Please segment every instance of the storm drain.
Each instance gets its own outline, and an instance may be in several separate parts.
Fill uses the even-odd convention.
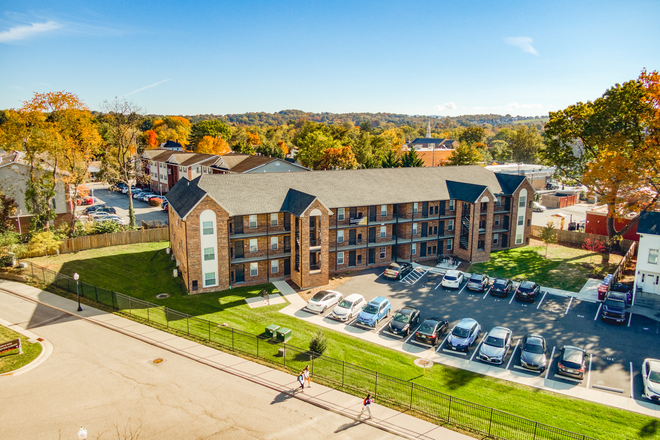
[[[165,293],[161,293],[156,296],[157,299],[164,299],[169,297],[169,294]]]

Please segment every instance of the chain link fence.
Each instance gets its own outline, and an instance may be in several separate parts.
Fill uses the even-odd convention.
[[[127,315],[139,318],[154,326],[171,330],[190,337],[209,342],[213,345],[276,364],[296,374],[309,364],[313,377],[337,388],[360,395],[370,393],[380,402],[396,408],[420,414],[441,424],[453,425],[494,439],[511,440],[596,440],[590,437],[564,430],[451,396],[444,393],[356,365],[305,350],[286,343],[279,342],[264,335],[256,335],[229,327],[224,326],[116,292],[81,282],[77,283],[70,277],[50,270],[27,261],[27,266],[22,273],[41,283],[54,286],[73,294],[79,293],[82,298],[98,303]]]

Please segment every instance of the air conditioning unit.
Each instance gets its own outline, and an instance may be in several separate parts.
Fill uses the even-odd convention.
[[[173,271],[173,277],[178,277],[178,271],[179,270],[175,269]]]
[[[166,254],[167,254],[169,255],[171,251],[171,248],[167,247],[169,248],[166,248]]]
[[[177,258],[176,263],[176,267],[179,267],[180,266],[180,262]]]

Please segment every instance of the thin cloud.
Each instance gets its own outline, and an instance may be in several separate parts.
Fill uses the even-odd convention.
[[[137,93],[147,89],[155,87],[170,80],[171,79],[166,79],[144,87],[135,90],[125,94],[123,97],[126,97]]]
[[[61,28],[63,25],[54,21],[48,21],[44,23],[34,23],[27,25],[16,26],[5,31],[0,32],[0,43],[6,43],[12,41],[22,40],[41,34]]]
[[[532,45],[533,41],[531,37],[510,37],[504,39],[504,42],[509,45],[520,48],[523,52],[532,54],[538,56],[539,55]]]
[[[446,110],[452,110],[457,109],[457,105],[456,104],[452,102],[448,102],[443,105],[436,105],[435,107],[436,109],[441,111]]]

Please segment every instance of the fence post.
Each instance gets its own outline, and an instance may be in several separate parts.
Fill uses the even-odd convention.
[[[132,311],[131,298],[132,297],[128,296],[129,313],[131,315],[132,315]]]
[[[489,423],[489,428],[488,435],[490,436],[492,424],[493,414],[494,409],[492,408],[491,407],[491,411]]]
[[[233,326],[231,330],[232,332],[232,350],[236,349],[235,348],[234,337],[234,331]]]
[[[99,302],[98,299],[98,293],[96,285],[95,287],[94,285],[95,289],[95,298],[97,303]]]
[[[186,317],[187,325],[187,332],[188,336],[190,336],[189,323],[189,317]]]
[[[209,336],[208,339],[210,343],[211,341],[211,321],[207,321],[208,323]]]
[[[70,281],[67,277],[67,292],[70,292],[71,288],[70,290]]]
[[[115,292],[113,291],[111,291],[111,294],[112,306],[114,310],[118,310],[118,309],[115,305],[116,301],[115,300]]]
[[[378,397],[377,396],[377,390],[378,376],[378,372],[376,372],[375,380],[374,393],[374,398]]]
[[[46,281],[45,276],[45,271],[43,267],[42,266],[42,272],[43,282],[45,285]]]
[[[410,400],[410,409],[412,409],[413,392],[414,390],[414,383],[411,383],[411,387]]]
[[[148,323],[150,323],[150,319],[149,308],[147,305],[147,319]]]
[[[344,386],[345,369],[345,361],[342,361],[342,389]]]
[[[167,307],[163,306],[164,312],[165,313],[166,325],[167,329],[169,329],[169,321],[167,311]]]
[[[314,351],[312,351],[311,355],[310,353],[312,367],[311,368],[311,376],[314,376]]]
[[[447,423],[450,423],[451,410],[452,398],[450,394],[449,399],[449,405],[448,410]]]
[[[534,430],[533,439],[534,440],[536,439],[536,435],[538,424],[538,422],[535,422],[535,426]]]
[[[256,355],[258,359],[259,357],[259,337],[257,336],[255,336],[256,342]]]
[[[286,343],[283,343],[284,352],[283,353],[283,359],[284,365],[286,368]]]
[[[32,263],[30,263],[32,274],[32,278],[35,278],[34,273],[34,264]]]

